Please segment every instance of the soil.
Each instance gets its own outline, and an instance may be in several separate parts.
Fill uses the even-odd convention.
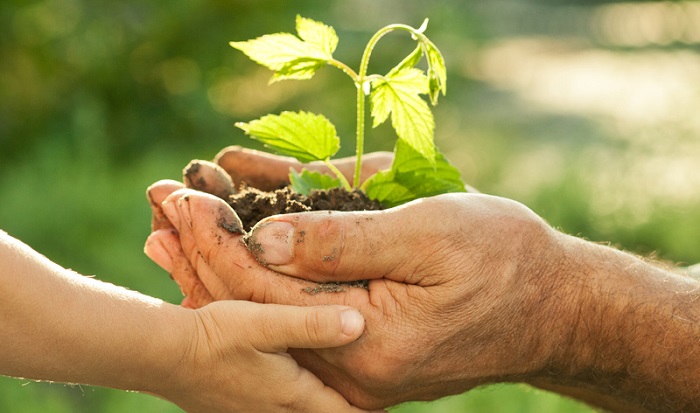
[[[227,201],[236,212],[242,222],[244,230],[248,232],[259,221],[268,216],[280,214],[310,211],[322,211],[326,210],[347,211],[380,210],[382,206],[377,202],[369,199],[363,192],[358,190],[350,191],[340,188],[336,188],[325,191],[313,191],[307,196],[299,194],[286,187],[270,192],[261,191],[255,188],[243,185],[236,194],[230,196]],[[369,283],[366,279],[349,282],[336,282],[318,283],[314,286],[302,289],[302,291],[311,295],[322,293],[334,293],[345,292],[347,288],[361,288],[368,289]]]
[[[230,196],[228,202],[242,221],[245,231],[248,231],[259,221],[268,216],[280,214],[310,211],[322,211],[326,210],[345,211],[380,210],[381,206],[378,202],[370,200],[363,192],[356,190],[349,192],[341,188],[336,188],[325,191],[312,191],[311,195],[305,196],[292,191],[288,186],[272,192],[264,192],[252,187],[242,187],[237,194]]]

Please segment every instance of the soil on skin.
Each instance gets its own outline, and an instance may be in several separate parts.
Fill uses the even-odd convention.
[[[272,192],[264,192],[252,187],[245,186],[227,200],[242,221],[244,230],[248,232],[259,221],[266,217],[273,215],[309,211],[320,211],[324,210],[347,211],[380,210],[381,206],[378,202],[370,200],[363,192],[356,190],[349,192],[341,188],[336,188],[325,191],[313,191],[308,197],[292,191],[288,186]],[[313,287],[302,288],[303,292],[313,295],[321,293],[337,293],[346,291],[346,288],[361,288],[368,289],[368,280],[349,282],[338,282],[318,283]],[[323,259],[332,259],[327,256]]]
[[[313,191],[308,197],[292,191],[287,187],[271,192],[264,192],[252,187],[243,187],[237,194],[231,195],[228,202],[242,221],[245,231],[248,231],[259,221],[266,217],[273,215],[298,212],[331,210],[338,211],[352,211],[375,210],[381,209],[380,204],[367,198],[363,192],[356,190],[349,192],[341,188],[336,188],[325,191]]]

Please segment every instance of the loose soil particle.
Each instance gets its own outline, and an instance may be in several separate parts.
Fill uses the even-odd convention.
[[[335,282],[319,283],[314,287],[308,287],[301,290],[311,295],[315,295],[321,293],[333,293],[344,292],[346,291],[345,287],[354,288],[359,288],[368,289],[369,285],[369,280],[359,280],[361,281],[343,282]]]

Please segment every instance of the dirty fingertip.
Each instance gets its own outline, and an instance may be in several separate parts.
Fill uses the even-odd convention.
[[[217,222],[217,226],[225,230],[230,234],[235,235],[246,235],[242,222],[236,213],[229,207],[225,205],[219,205],[217,215],[218,215]]]
[[[211,162],[199,160],[193,160],[183,169],[183,180],[187,187],[211,194],[222,199],[228,199],[228,197],[236,192],[229,174],[220,166]]]
[[[187,216],[190,221],[192,226],[196,226],[200,228],[210,227],[214,225],[233,235],[245,235],[245,231],[242,222],[233,209],[225,201],[210,194],[197,193],[193,193],[187,199],[183,209],[187,209]]]
[[[295,228],[291,223],[282,221],[269,221],[265,222],[261,222],[252,229],[250,235],[243,239],[250,252],[255,256],[257,260],[265,265],[284,265],[290,263],[294,257],[294,242]]]

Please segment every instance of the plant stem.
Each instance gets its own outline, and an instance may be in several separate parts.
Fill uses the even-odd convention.
[[[352,191],[353,187],[351,187],[348,181],[344,175],[337,168],[330,160],[330,158],[328,158],[323,161],[326,165],[334,174],[341,182],[344,188],[348,191]]]
[[[425,37],[422,33],[410,26],[401,24],[393,24],[384,27],[375,33],[369,41],[364,51],[361,61],[359,71],[355,79],[355,83],[357,88],[357,118],[356,141],[356,161],[353,182],[353,187],[359,187],[360,181],[361,165],[361,161],[364,149],[365,109],[365,83],[370,81],[374,76],[367,76],[369,61],[373,50],[380,39],[385,35],[395,30],[401,30],[410,32],[414,37],[414,39],[424,39]]]
[[[365,117],[365,95],[362,84],[358,84],[357,89],[357,115],[356,138],[356,161],[353,179],[353,187],[359,187],[360,182],[361,164],[361,160],[364,149],[364,139]]]
[[[353,81],[357,82],[358,78],[358,76],[356,72],[351,68],[342,62],[339,61],[334,59],[328,60],[328,64],[339,69],[345,73],[353,79]]]
[[[344,63],[334,59],[329,60],[328,64],[341,70],[353,79],[357,89],[357,116],[356,139],[356,162],[354,170],[353,183],[351,188],[346,178],[327,160],[326,163],[342,182],[346,189],[359,187],[362,161],[362,156],[364,151],[365,123],[365,108],[366,104],[365,83],[375,79],[378,75],[367,75],[369,60],[373,50],[380,39],[385,35],[395,30],[401,30],[410,32],[414,37],[414,39],[425,39],[425,37],[421,32],[410,26],[401,24],[393,24],[384,27],[375,33],[369,41],[363,53],[359,70],[357,73]]]

